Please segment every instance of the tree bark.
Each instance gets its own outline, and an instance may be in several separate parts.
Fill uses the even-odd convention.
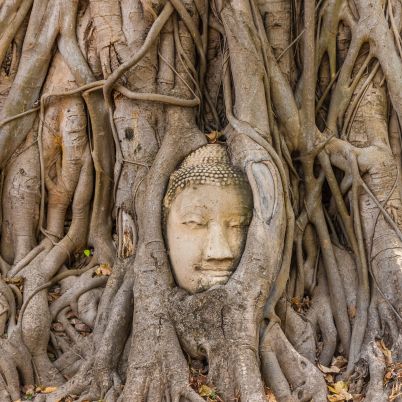
[[[0,294],[0,400],[68,401],[72,400],[139,401],[267,401],[273,393],[277,401],[394,400],[402,387],[402,271],[401,94],[402,40],[402,5],[397,1],[287,0],[169,0],[165,2],[142,0],[6,0],[0,1],[0,155],[1,181]],[[223,144],[233,165],[244,173],[253,194],[253,214],[241,260],[226,283],[192,295],[177,286],[167,251],[162,206],[169,178],[187,155],[209,142]]]

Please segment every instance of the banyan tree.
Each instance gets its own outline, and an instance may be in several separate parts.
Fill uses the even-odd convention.
[[[402,103],[402,2],[391,0],[0,0],[0,169],[1,173],[0,302],[0,401],[193,401],[374,401],[400,400],[402,390],[402,227],[401,135]]]

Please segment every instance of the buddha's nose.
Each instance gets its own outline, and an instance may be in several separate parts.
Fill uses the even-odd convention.
[[[227,239],[225,235],[224,228],[217,223],[211,223],[208,228],[208,231],[206,245],[204,249],[204,258],[206,261],[217,260],[221,261],[224,260],[233,260],[233,255],[228,243]]]

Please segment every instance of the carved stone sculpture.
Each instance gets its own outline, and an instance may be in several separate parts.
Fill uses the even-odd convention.
[[[181,165],[171,176],[166,196],[164,200],[166,235],[170,259],[174,276],[178,285],[192,294],[219,284],[225,284],[233,271],[236,267],[242,253],[252,213],[252,197],[250,188],[242,172],[231,165],[225,147],[218,144],[210,144],[200,148],[188,156]]]

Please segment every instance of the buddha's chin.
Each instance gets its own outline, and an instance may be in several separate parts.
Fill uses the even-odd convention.
[[[209,272],[204,272],[198,283],[197,290],[197,292],[199,292],[207,290],[214,286],[221,285],[223,285],[227,283],[232,273],[232,271],[217,271],[215,272],[211,271],[207,271]]]

